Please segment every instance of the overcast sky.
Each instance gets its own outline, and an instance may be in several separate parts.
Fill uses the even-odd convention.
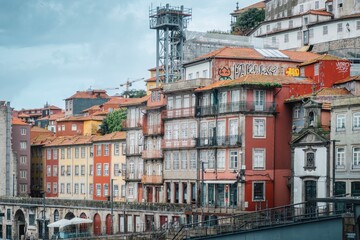
[[[151,5],[154,7],[168,3],[173,6],[183,5],[187,8],[192,8],[192,18],[187,29],[195,31],[221,30],[227,32],[230,28],[230,13],[236,8],[236,0],[170,0],[166,1],[128,0],[0,0],[0,100],[8,100],[15,109],[43,107],[46,102],[64,108],[64,99],[70,96],[78,90],[85,90],[89,88],[110,88],[115,87],[129,79],[149,78],[148,69],[154,67],[156,62],[155,55],[155,30],[149,29],[149,9]],[[239,0],[239,8],[244,7],[256,2],[252,0]],[[135,88],[144,89],[144,83],[136,83]],[[117,91],[109,91],[109,95],[114,95]]]

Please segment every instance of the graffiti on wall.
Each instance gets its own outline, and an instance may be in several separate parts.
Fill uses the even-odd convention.
[[[231,80],[231,71],[230,67],[222,66],[224,67],[219,68],[218,70],[219,80]]]
[[[273,75],[277,74],[279,69],[277,66],[271,65],[256,64],[250,63],[242,63],[238,64],[234,64],[234,79],[238,78],[245,75],[252,74],[269,75]]]
[[[296,77],[300,76],[300,70],[297,68],[292,68],[290,67],[286,69],[285,74],[287,76],[292,76]]]
[[[350,67],[350,63],[348,62],[336,62],[336,68],[340,73],[344,73],[348,72]]]

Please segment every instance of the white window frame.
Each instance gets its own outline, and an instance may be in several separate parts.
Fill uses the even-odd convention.
[[[253,148],[252,154],[253,152],[253,157],[252,166],[253,170],[265,170],[266,166],[266,150],[263,148]]]
[[[27,129],[23,127],[21,129],[21,135],[26,135],[27,131],[26,132]]]
[[[336,131],[345,131],[346,127],[346,115],[344,114],[337,114],[336,117]]]
[[[239,163],[239,161],[238,150],[229,150],[229,169],[234,169],[234,170],[238,169]]]
[[[344,168],[345,166],[345,147],[337,147],[336,150],[336,168]]]
[[[102,165],[101,167],[102,164],[101,163],[97,163],[96,166],[96,176],[101,176],[101,171],[102,173],[101,169],[102,171]]]
[[[77,131],[77,125],[76,124],[72,124],[71,129],[73,131]]]
[[[106,163],[104,165],[104,176],[109,176],[109,165],[110,164]]]
[[[352,161],[353,167],[358,168],[360,168],[360,146],[355,146],[354,148],[353,146],[352,153]]]
[[[253,138],[266,138],[266,118],[253,118]]]
[[[353,112],[352,122],[353,130],[359,130],[360,128],[360,112],[355,112],[354,114]]]

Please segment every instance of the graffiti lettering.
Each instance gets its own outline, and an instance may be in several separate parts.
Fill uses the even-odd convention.
[[[348,62],[337,62],[336,64],[336,68],[340,73],[344,73],[348,72],[350,65],[350,63]]]
[[[285,75],[288,76],[294,76],[296,77],[300,75],[300,72],[298,68],[292,68],[290,67],[286,69]]]
[[[263,65],[261,63],[261,65],[249,63],[242,63],[240,64],[234,64],[234,79],[238,78],[245,75],[252,74],[271,75],[277,74],[278,68],[279,67],[270,65],[271,66]]]

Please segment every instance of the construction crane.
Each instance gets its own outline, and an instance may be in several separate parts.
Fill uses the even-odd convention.
[[[125,85],[125,91],[129,91],[129,87],[131,87],[134,82],[139,82],[137,81],[145,80],[144,76],[143,78],[132,80],[131,80],[128,78],[126,82],[122,84],[119,84],[119,87],[110,88],[101,88],[104,90],[119,90],[120,88],[120,87],[124,87]],[[92,86],[90,86],[88,90],[89,91],[93,90],[92,89]]]

